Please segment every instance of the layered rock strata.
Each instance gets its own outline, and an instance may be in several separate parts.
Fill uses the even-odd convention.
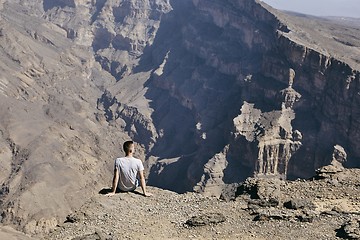
[[[288,16],[274,10],[259,1],[189,0],[178,1],[158,0],[98,0],[94,1],[2,0],[0,7],[0,89],[1,203],[1,221],[31,233],[50,230],[72,209],[76,208],[86,200],[77,196],[92,196],[100,186],[110,184],[114,157],[121,154],[121,142],[130,138],[138,143],[138,157],[144,159],[149,184],[179,192],[195,190],[218,196],[223,185],[242,181],[249,176],[274,176],[284,178],[311,177],[319,167],[326,165],[335,145],[341,145],[348,155],[344,167],[359,166],[360,114],[360,88],[358,31],[355,26],[337,24],[335,32],[332,22]],[[289,67],[296,72],[296,81],[292,82],[293,72],[289,72]]]
[[[294,103],[300,99],[301,95],[292,88],[293,82],[295,75],[294,71],[290,68],[289,75],[289,86],[285,89],[280,91],[282,100],[281,105],[281,110],[275,110],[271,112],[262,113],[261,110],[254,108],[254,104],[244,103],[241,109],[241,114],[233,120],[235,128],[235,139],[242,135],[249,143],[256,142],[258,150],[257,159],[253,162],[255,162],[254,172],[255,176],[276,176],[282,179],[286,179],[289,160],[294,153],[301,147],[302,134],[297,130],[293,131],[292,128],[291,121],[295,119],[295,113],[293,109]]]

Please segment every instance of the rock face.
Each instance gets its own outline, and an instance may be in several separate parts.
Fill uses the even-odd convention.
[[[292,87],[294,75],[294,71],[290,68],[289,75],[289,87],[280,91],[282,99],[281,106],[281,110],[263,113],[258,109],[254,109],[254,104],[244,103],[241,109],[241,113],[238,117],[234,118],[235,134],[235,139],[242,135],[249,143],[257,142],[258,154],[255,163],[254,172],[255,176],[277,176],[282,179],[285,179],[287,175],[288,164],[291,157],[301,146],[301,141],[302,137],[300,131],[292,131],[291,121],[295,119],[295,113],[292,108],[295,102],[299,100],[301,95],[295,91]],[[244,149],[252,147],[250,146],[243,145]]]
[[[12,224],[20,230],[33,234],[48,231],[57,225],[59,219],[87,200],[81,196],[91,196],[97,189],[108,182],[110,165],[120,146],[118,142],[129,137],[125,134],[101,122],[102,113],[96,107],[96,100],[101,97],[103,90],[114,78],[102,69],[96,61],[92,52],[86,47],[78,45],[68,38],[65,30],[60,26],[35,15],[43,13],[39,1],[2,1],[0,19],[0,46],[0,141],[0,215],[2,224]],[[63,10],[69,7],[61,5]]]
[[[1,221],[5,224],[15,224],[18,229],[34,234],[50,230],[73,209],[78,208],[86,199],[78,196],[92,196],[101,186],[110,184],[114,157],[121,155],[121,143],[130,138],[137,142],[138,157],[144,160],[149,184],[179,192],[195,190],[219,197],[224,184],[237,183],[251,176],[282,178],[311,177],[320,166],[328,165],[334,145],[341,145],[347,153],[345,162],[339,153],[333,156],[346,167],[360,166],[360,131],[360,98],[359,33],[356,26],[337,24],[334,30],[332,21],[284,15],[257,1],[197,0],[98,0],[94,1],[72,0],[1,0],[0,5],[0,182]]]

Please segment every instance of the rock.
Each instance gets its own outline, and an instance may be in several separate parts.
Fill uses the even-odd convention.
[[[288,208],[289,209],[293,209],[295,210],[307,208],[311,209],[315,208],[314,204],[311,202],[307,200],[301,199],[292,199],[292,200],[285,202],[284,203],[284,207]]]
[[[223,187],[222,192],[219,198],[228,202],[229,201],[235,200],[237,196],[236,195],[237,190],[239,186],[239,184],[238,183],[235,183],[231,184],[227,184]]]
[[[328,166],[321,167],[321,168],[316,170],[317,176],[325,178],[331,176],[333,174],[340,172],[341,172],[345,169],[341,166],[333,165],[326,165]]]
[[[202,192],[208,196],[214,196],[219,197],[222,195],[224,186],[225,184],[223,180],[224,175],[224,171],[227,165],[226,154],[228,150],[228,146],[226,146],[222,152],[217,154],[207,162],[204,166],[204,171],[203,169],[204,174],[202,175],[200,180],[194,188],[194,190],[198,192]]]
[[[333,153],[332,158],[332,162],[334,161],[338,162],[343,165],[347,160],[347,155],[344,148],[343,147],[339,145],[336,145],[335,144]]]
[[[340,145],[335,145],[330,165],[324,166],[316,170],[316,177],[319,178],[330,178],[335,174],[344,171],[344,168],[342,164],[346,162],[346,159],[347,155],[343,147],[339,146]]]
[[[249,178],[244,182],[237,188],[236,195],[237,196],[244,194],[249,194],[252,199],[258,199],[262,200],[275,202],[279,203],[281,198],[281,193],[280,189],[282,184],[284,184],[283,180],[273,179],[251,178]]]
[[[81,220],[77,215],[71,214],[67,216],[65,221],[63,222],[66,223],[72,223],[79,222]]]
[[[293,139],[296,141],[301,141],[302,139],[302,135],[300,131],[296,130],[293,132]]]
[[[224,215],[220,213],[207,213],[209,214],[205,214],[191,217],[190,219],[186,221],[186,223],[187,225],[196,227],[197,226],[201,226],[213,224],[216,224],[227,221]]]
[[[299,214],[295,216],[296,219],[301,222],[305,222],[312,223],[316,217],[317,216],[313,214],[303,213],[304,214]]]
[[[269,209],[267,210],[263,210],[258,213],[254,218],[253,220],[256,221],[262,221],[279,220],[288,220],[294,217],[294,214],[290,213],[291,212],[284,211],[277,209]]]
[[[295,72],[293,69],[289,69],[289,74],[288,87],[280,91],[281,98],[281,107],[284,108],[293,108],[295,102],[299,101],[300,97],[301,99],[301,94],[297,92],[293,89],[293,85],[295,76]]]
[[[248,208],[251,209],[261,207],[269,208],[270,207],[277,207],[279,205],[279,201],[276,199],[263,200],[261,199],[250,199],[248,202]]]
[[[351,220],[342,225],[340,229],[336,230],[337,233],[336,236],[339,237],[346,239],[360,239],[360,220],[352,219],[354,220]]]
[[[306,222],[310,223],[313,222],[316,217],[316,215],[312,213],[305,212],[297,213],[293,211],[279,209],[273,208],[269,208],[271,209],[259,209],[252,214],[256,215],[253,220],[256,221],[265,221],[276,220],[293,221]]]

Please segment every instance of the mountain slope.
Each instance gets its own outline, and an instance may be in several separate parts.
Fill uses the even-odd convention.
[[[0,139],[1,221],[33,234],[50,230],[69,213],[78,208],[103,187],[110,184],[114,157],[122,154],[120,149],[123,141],[130,138],[137,141],[138,157],[144,160],[150,185],[179,192],[196,191],[219,197],[225,184],[237,183],[251,176],[283,178],[307,178],[313,175],[316,168],[328,164],[335,145],[341,145],[347,153],[346,167],[359,167],[359,76],[358,44],[359,30],[356,26],[340,24],[335,28],[324,19],[290,16],[275,10],[258,1],[152,0],[103,0],[95,1],[65,0],[4,1],[0,1]],[[310,27],[321,23],[322,28]]]

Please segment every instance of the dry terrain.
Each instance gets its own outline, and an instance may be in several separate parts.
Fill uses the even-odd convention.
[[[235,199],[227,201],[194,193],[180,194],[152,187],[148,188],[154,195],[150,197],[144,197],[139,193],[119,193],[112,197],[100,194],[91,198],[79,209],[64,219],[64,223],[56,227],[45,239],[210,239],[325,239],[341,239],[341,237],[357,240],[360,236],[360,181],[358,169],[349,169],[320,180],[302,180],[287,182],[272,180],[264,180],[249,179],[247,187],[251,186],[254,191],[238,193]],[[341,228],[350,221],[354,222],[352,232],[344,233]],[[285,205],[291,200],[291,204]]]
[[[0,0],[0,239],[303,239],[359,239],[360,95],[360,20],[348,18],[322,18],[278,11],[257,0],[101,0],[91,1],[69,0]],[[114,159],[122,155],[121,144],[128,139],[136,141],[136,156],[144,162],[149,189],[155,196],[146,198],[137,193],[120,193],[110,198],[104,195],[111,182]],[[327,165],[320,173],[315,170]]]

